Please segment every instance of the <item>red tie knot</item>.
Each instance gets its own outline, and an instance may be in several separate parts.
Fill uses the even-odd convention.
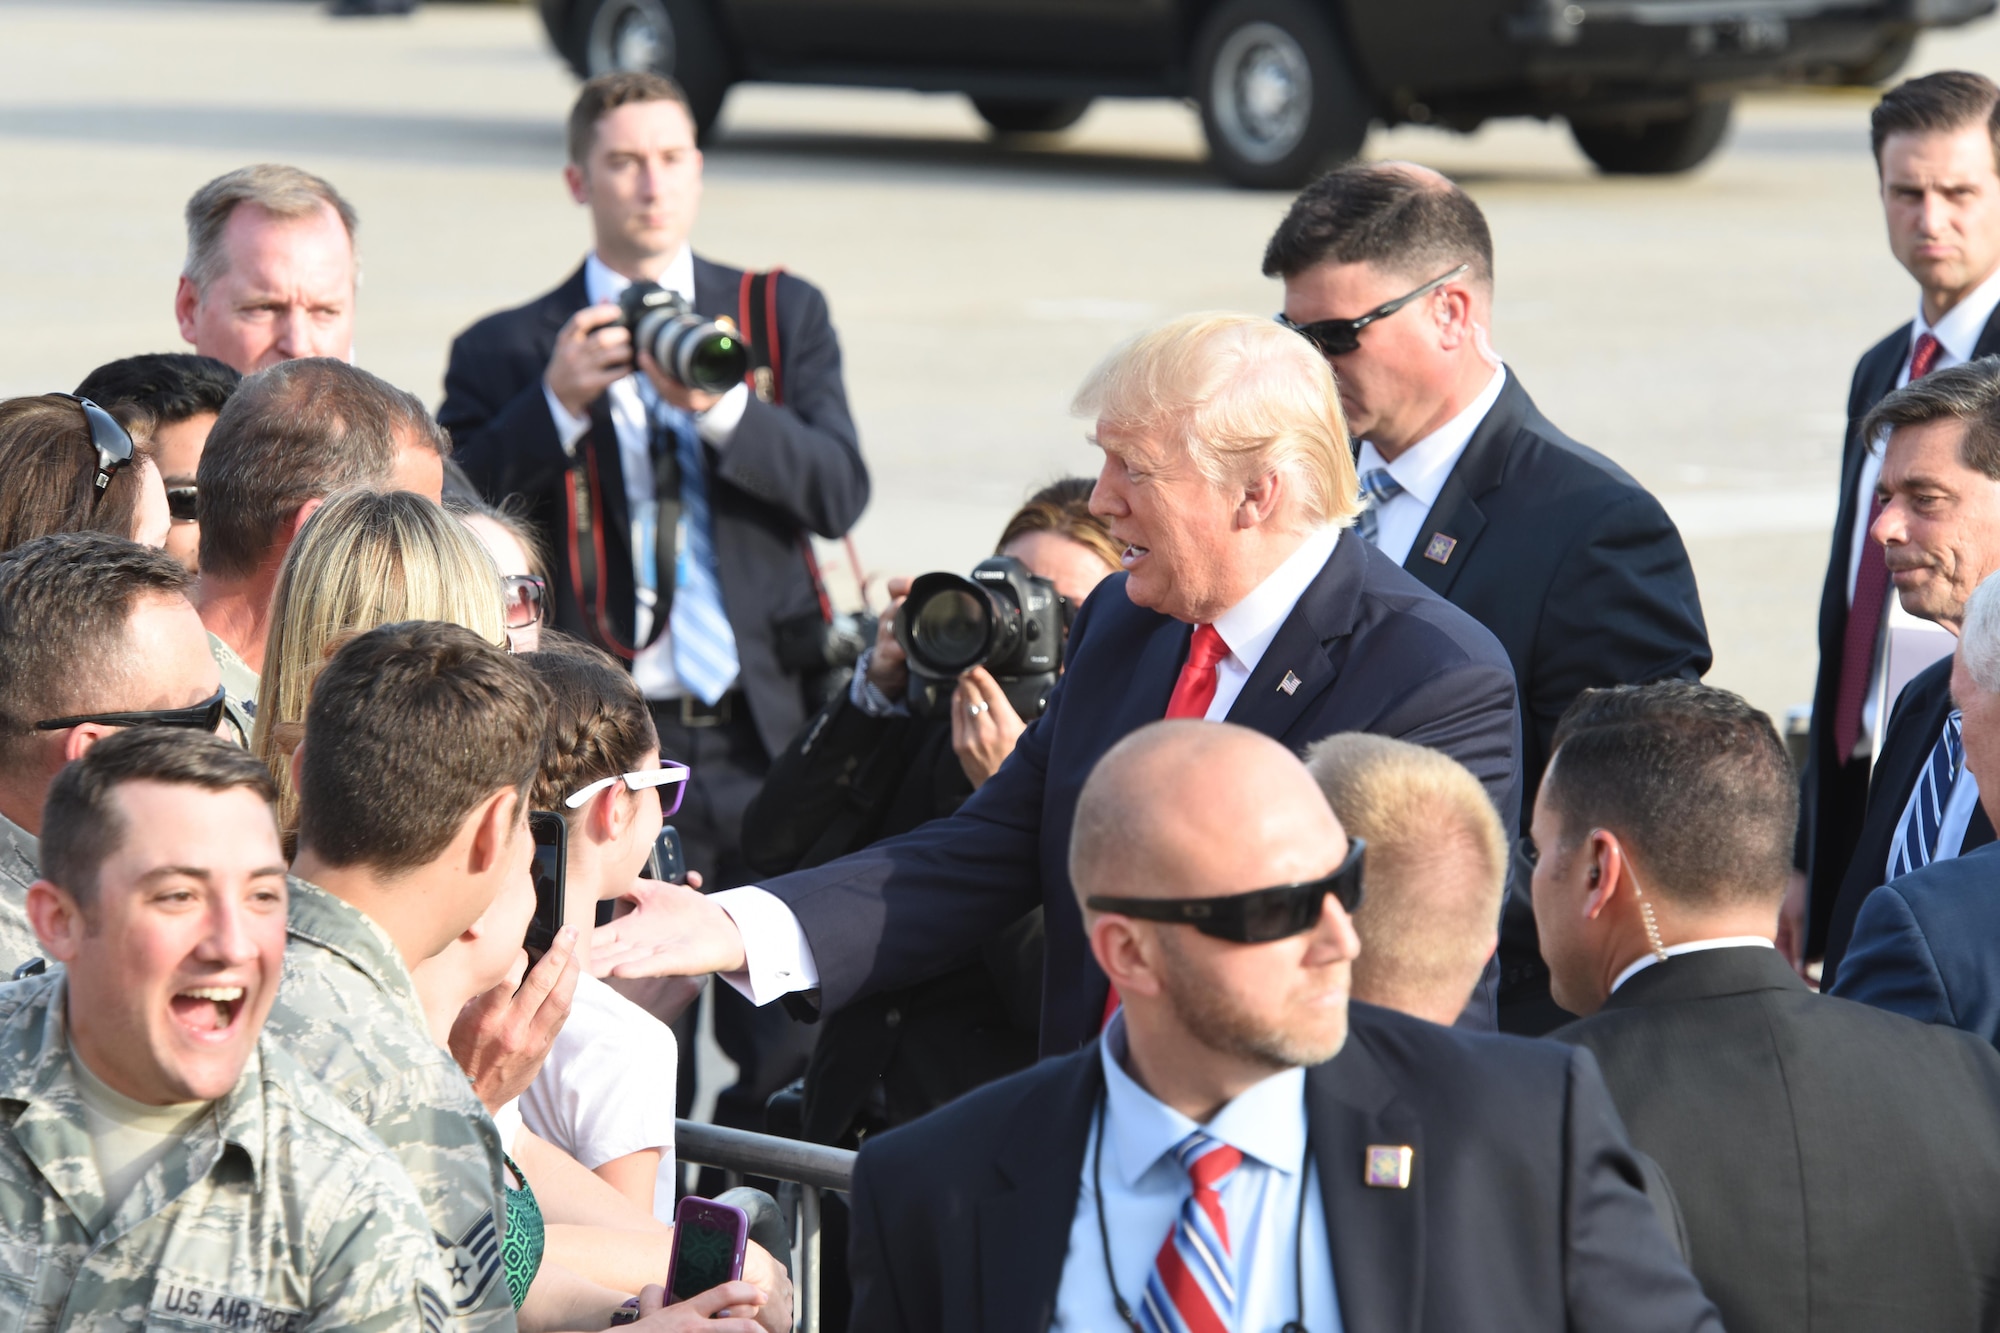
[[[1202,624],[1195,628],[1191,642],[1188,663],[1189,669],[1197,671],[1210,671],[1229,654],[1230,650],[1212,624]]]
[[[1938,339],[1927,331],[1920,335],[1915,342],[1910,361],[1909,381],[1913,382],[1927,376],[1935,366],[1942,349]]]

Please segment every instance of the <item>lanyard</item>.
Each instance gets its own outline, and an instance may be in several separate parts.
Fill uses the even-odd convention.
[[[1108,1093],[1097,1105],[1092,1170],[1093,1204],[1096,1212],[1106,1280],[1116,1312],[1133,1333],[1147,1333],[1119,1291],[1113,1269],[1101,1181],[1105,1122],[1108,1117]],[[1303,1233],[1308,1181],[1306,1173],[1312,1163],[1309,1136],[1301,1160],[1299,1199],[1295,1221],[1294,1249],[1295,1305],[1297,1317],[1282,1326],[1280,1333],[1307,1333],[1303,1320],[1304,1307],[1303,1286]]]

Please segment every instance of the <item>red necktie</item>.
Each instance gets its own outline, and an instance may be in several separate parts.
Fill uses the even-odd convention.
[[[1189,1176],[1192,1188],[1158,1254],[1139,1311],[1138,1326],[1146,1333],[1228,1333],[1238,1327],[1239,1295],[1235,1257],[1220,1194],[1221,1187],[1243,1160],[1242,1152],[1195,1130],[1174,1151]]]
[[[1203,719],[1214,699],[1218,684],[1218,664],[1230,654],[1230,649],[1212,625],[1204,624],[1194,628],[1187,658],[1176,681],[1164,717],[1168,719]],[[1100,1029],[1109,1022],[1120,1001],[1114,985],[1109,991],[1100,1024]]]
[[[1843,639],[1834,715],[1834,740],[1837,760],[1844,764],[1851,756],[1858,741],[1864,702],[1867,694],[1876,641],[1889,588],[1889,579],[1882,546],[1869,535],[1863,541],[1852,601]],[[1922,378],[1933,369],[1942,349],[1936,337],[1926,332],[1917,338],[1910,360],[1908,383]],[[1876,500],[1870,506],[1867,525],[1870,530],[1882,507]]]

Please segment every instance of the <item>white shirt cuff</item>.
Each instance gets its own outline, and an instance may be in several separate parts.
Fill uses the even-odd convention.
[[[738,383],[724,394],[720,400],[697,417],[697,430],[702,438],[717,449],[725,448],[729,443],[746,410],[750,391],[747,383]]]
[[[722,978],[755,1005],[764,1005],[786,994],[813,989],[819,985],[817,966],[803,928],[787,904],[760,887],[748,886],[713,893],[710,899],[733,919],[743,940],[747,966],[744,971],[722,974]]]
[[[589,418],[573,416],[544,382],[544,391],[546,402],[561,445],[565,453],[573,455],[577,444],[590,428]]]

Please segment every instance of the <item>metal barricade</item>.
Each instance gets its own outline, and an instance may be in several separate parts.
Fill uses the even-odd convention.
[[[804,1333],[819,1333],[821,1190],[850,1190],[856,1152],[790,1139],[679,1119],[676,1123],[676,1156],[680,1162],[718,1167],[733,1174],[762,1176],[796,1184],[798,1190],[793,1269],[799,1329]]]

